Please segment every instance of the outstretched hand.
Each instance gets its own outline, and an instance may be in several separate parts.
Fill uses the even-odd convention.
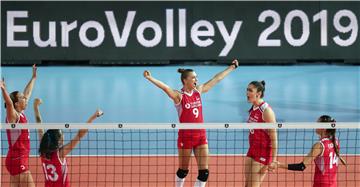
[[[151,77],[151,75],[150,71],[146,70],[145,70],[143,74],[143,76],[147,79]]]
[[[236,69],[239,65],[239,63],[237,59],[234,59],[231,64],[231,66],[235,67],[233,68]]]
[[[102,116],[104,113],[101,109],[97,109],[95,113],[95,116],[98,117]]]
[[[0,88],[2,89],[6,89],[5,81],[3,77],[2,80],[0,82]]]
[[[39,98],[35,98],[34,101],[34,106],[38,106],[42,104],[42,100]]]
[[[33,73],[32,78],[36,78],[37,76],[37,68],[35,63],[32,67],[33,71]]]

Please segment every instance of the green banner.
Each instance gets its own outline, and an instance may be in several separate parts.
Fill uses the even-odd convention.
[[[341,60],[359,62],[360,58],[359,26],[360,2],[238,2],[101,2],[18,2],[1,2],[2,61],[33,60],[87,60],[122,61],[131,60],[158,61],[181,60],[225,60],[234,58],[251,61],[335,60]]]

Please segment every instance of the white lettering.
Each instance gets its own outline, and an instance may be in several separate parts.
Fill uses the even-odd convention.
[[[28,11],[7,11],[7,29],[6,27],[7,33],[7,46],[10,47],[28,47],[29,45],[28,40],[15,40],[14,36],[15,32],[25,32],[27,31],[27,27],[24,25],[15,25],[15,18],[27,18],[28,16]]]
[[[125,47],[127,43],[132,26],[136,13],[136,11],[128,11],[127,15],[121,36],[120,36],[116,21],[114,16],[113,11],[105,11],[106,16],[110,29],[112,35],[114,39],[115,45],[117,47]]]
[[[191,31],[191,38],[194,43],[195,44],[201,47],[206,47],[212,44],[213,42],[213,40],[208,37],[207,39],[203,40],[202,41],[199,37],[215,36],[214,35],[214,29],[213,25],[209,22],[204,20],[199,20],[201,21],[198,21],[192,26]],[[202,27],[206,28],[206,30],[198,30]]]
[[[186,47],[186,9],[179,9],[179,46],[182,47]]]
[[[153,47],[157,45],[161,41],[162,33],[160,25],[153,21],[144,21],[146,22],[142,22],[138,27],[136,34],[139,43],[146,47]],[[148,28],[151,28],[154,32],[154,37],[150,40],[145,39],[144,35],[144,31]]]
[[[49,35],[48,39],[44,41],[41,39],[40,22],[37,21],[33,23],[33,32],[34,42],[37,46],[42,47],[48,47],[46,46],[56,47],[56,22],[49,22]]]
[[[223,49],[220,53],[219,56],[226,56],[233,47],[234,44],[236,40],[242,24],[242,21],[235,21],[234,25],[230,34],[229,33],[226,28],[223,22],[224,21],[216,21],[216,23],[221,34],[223,38],[225,43],[225,47]]]
[[[174,30],[173,25],[173,9],[167,9],[166,12],[166,46],[168,47],[172,47],[174,46],[173,42],[174,44],[174,33],[173,28]]]
[[[105,36],[103,27],[99,22],[95,21],[88,21],[84,23],[80,28],[79,34],[80,40],[85,46],[93,48],[99,46],[103,41]],[[97,38],[96,38],[93,40],[89,40],[87,37],[86,33],[89,28],[94,28],[97,32]]]
[[[61,40],[62,38],[61,45],[63,47],[69,47],[69,32],[76,28],[77,26],[77,21],[75,21],[69,24],[67,22],[63,21],[61,23]]]

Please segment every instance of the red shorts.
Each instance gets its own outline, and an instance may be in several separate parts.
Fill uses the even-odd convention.
[[[249,149],[247,155],[247,156],[264,165],[269,165],[272,161],[272,150],[271,146],[260,144],[252,144]]]
[[[206,133],[205,131],[199,131],[189,130],[188,130],[181,132],[179,130],[178,143],[178,149],[193,149],[199,147],[197,146],[208,144]]]
[[[29,157],[24,156],[22,157],[15,158],[7,157],[6,158],[5,164],[8,171],[12,176],[20,174],[29,170]]]

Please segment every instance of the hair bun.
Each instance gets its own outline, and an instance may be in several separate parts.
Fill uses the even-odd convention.
[[[263,80],[262,79],[261,83],[265,88],[265,81]]]
[[[184,73],[185,71],[185,69],[181,68],[180,67],[177,71],[179,72],[177,73]]]

